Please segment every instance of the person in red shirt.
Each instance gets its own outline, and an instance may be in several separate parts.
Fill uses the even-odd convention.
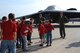
[[[2,17],[2,22],[0,24],[0,52],[1,50],[1,34],[2,36],[1,32],[2,34],[1,29],[1,25],[3,21],[4,22],[7,21],[7,17],[5,16]]]
[[[7,17],[5,16],[2,17],[2,21],[1,23],[0,21],[0,36],[1,34],[1,28],[2,22],[8,21],[7,20]],[[1,35],[0,38],[1,40]]]
[[[32,17],[30,20],[30,27],[31,31],[31,35],[30,39],[32,37],[33,27],[32,27],[34,23],[34,19]],[[31,39],[30,42],[31,43],[32,43]]]
[[[28,45],[31,45],[32,42],[31,41],[32,29],[32,25],[30,21],[27,21],[28,30],[27,35]]]
[[[17,22],[17,43],[16,44],[17,48],[21,48],[21,47],[22,41],[21,43],[22,39],[21,34],[20,35],[21,26],[20,25],[21,21],[19,19]]]
[[[2,22],[1,28],[2,36],[1,49],[1,53],[6,53],[6,49],[9,48],[10,52],[11,53],[16,53],[16,33],[17,31],[16,24],[12,22],[13,17],[14,19],[14,14],[12,13],[11,12],[8,16],[9,20],[4,22]],[[5,28],[5,26],[6,26],[6,27]]]
[[[21,25],[20,35],[21,33],[22,41],[22,50],[24,51],[28,51],[27,44],[27,35],[28,29],[27,25],[25,21],[26,21],[26,17],[22,17],[21,22],[20,26]]]
[[[47,41],[47,28],[46,27],[47,23],[48,22],[44,21],[45,32],[44,39],[44,43],[48,42]]]
[[[51,46],[52,42],[52,30],[54,30],[53,24],[52,26],[49,20],[44,21],[47,22],[45,24],[47,36],[47,46]]]
[[[40,36],[41,42],[40,46],[43,46],[44,41],[44,37],[45,31],[44,21],[41,21],[41,22],[38,27],[39,34]]]

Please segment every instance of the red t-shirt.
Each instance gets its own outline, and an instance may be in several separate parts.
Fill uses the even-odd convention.
[[[47,33],[47,31],[46,24],[44,24],[45,29],[45,33]]]
[[[28,29],[27,25],[22,23],[21,26],[22,24],[21,29],[21,31],[20,32],[22,36],[27,36],[27,32],[24,32],[28,30]]]
[[[21,36],[20,32],[21,28],[20,24],[17,23],[17,37],[20,37]]]
[[[46,33],[47,32],[54,30],[53,24],[52,26],[51,23],[47,23],[49,24],[45,24],[46,29]]]
[[[30,25],[29,27],[28,25],[28,30],[29,30],[27,34],[27,36],[31,35],[33,31],[32,29],[32,25]]]
[[[43,24],[39,24],[38,29],[40,35],[44,35],[45,33],[45,29],[46,29],[44,25]]]
[[[9,20],[8,21],[2,22],[1,28],[2,30],[2,35],[3,35],[2,39],[5,40],[14,40],[14,35],[16,31],[17,33],[17,28],[16,24]]]

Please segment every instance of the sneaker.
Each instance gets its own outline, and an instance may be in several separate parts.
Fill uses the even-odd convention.
[[[47,48],[49,45],[46,45]]]
[[[28,45],[31,45],[29,42]]]
[[[43,44],[40,44],[40,46],[43,46]]]
[[[48,45],[51,46],[51,45],[52,44]]]
[[[34,42],[29,42],[32,43]]]
[[[62,38],[65,39],[65,37]]]

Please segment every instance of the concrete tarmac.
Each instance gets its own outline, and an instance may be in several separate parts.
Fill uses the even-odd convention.
[[[28,47],[29,51],[28,52],[24,52],[20,49],[17,50],[17,53],[80,53],[80,28],[66,28],[66,38],[65,39],[61,39],[60,36],[59,32],[59,28],[54,28],[56,29],[52,31],[53,41],[52,46],[46,47],[46,45],[45,43],[43,47],[41,47],[39,46],[40,42],[38,41],[40,41],[38,31],[37,28],[33,29],[32,40],[32,42],[33,42],[31,46]]]

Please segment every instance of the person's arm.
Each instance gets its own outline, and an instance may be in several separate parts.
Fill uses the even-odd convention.
[[[14,24],[14,41],[16,41],[17,37],[17,24]]]
[[[14,37],[14,41],[16,41],[17,37],[17,32],[15,32]]]
[[[0,40],[2,40],[2,30],[0,26]]]
[[[69,22],[69,20],[65,15],[64,17],[64,22],[67,23]]]
[[[54,29],[54,25],[51,24],[51,27],[53,31]]]

